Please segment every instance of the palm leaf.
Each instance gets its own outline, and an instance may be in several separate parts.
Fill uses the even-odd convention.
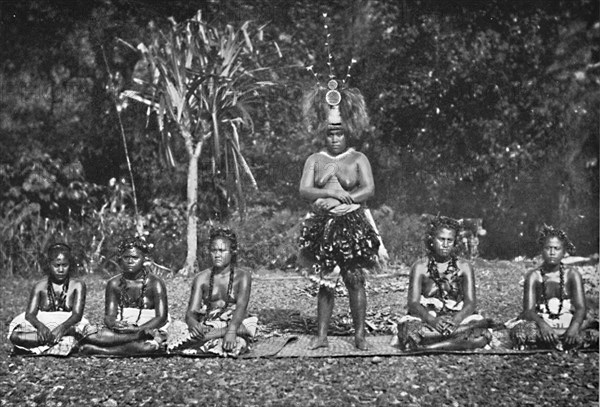
[[[240,150],[239,137],[236,123],[232,120],[230,121],[232,128],[233,136],[230,142],[233,150],[238,159],[242,169],[246,175],[249,177],[251,184],[254,189],[257,189],[258,187],[256,180],[250,168],[242,154]]]
[[[253,188],[257,187],[256,180],[242,152],[240,140],[240,124],[248,125],[253,130],[252,118],[245,104],[257,98],[257,93],[265,87],[275,85],[272,81],[262,79],[261,75],[268,70],[257,64],[255,38],[262,40],[264,25],[255,29],[249,20],[236,29],[232,24],[224,27],[212,26],[203,21],[199,11],[192,19],[180,24],[171,19],[172,24],[168,29],[155,31],[150,42],[136,47],[147,65],[143,73],[134,78],[135,82],[142,90],[124,91],[125,96],[148,106],[148,116],[151,110],[156,112],[162,137],[161,142],[169,162],[174,162],[169,135],[165,135],[168,121],[176,125],[181,136],[195,140],[200,143],[209,139],[212,147],[208,150],[218,169],[221,165],[227,174],[231,173],[235,180],[230,186],[236,190],[241,212],[243,212],[245,203],[242,192],[242,176],[247,176]]]

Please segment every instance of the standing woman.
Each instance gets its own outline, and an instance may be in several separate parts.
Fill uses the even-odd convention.
[[[301,256],[305,266],[309,265],[307,273],[310,279],[319,284],[318,299],[318,336],[311,346],[312,349],[328,346],[327,333],[333,309],[335,288],[341,277],[347,287],[355,332],[355,347],[365,351],[368,347],[365,337],[366,302],[365,285],[365,269],[375,265],[380,244],[380,240],[369,212],[364,207],[365,202],[374,195],[374,182],[370,163],[366,156],[347,145],[349,137],[357,138],[368,126],[368,117],[363,96],[358,89],[345,87],[345,82],[338,81],[331,75],[326,88],[319,83],[303,97],[303,112],[311,130],[325,140],[326,148],[310,156],[305,162],[299,189],[301,197],[310,202],[312,207],[303,224],[300,238]]]

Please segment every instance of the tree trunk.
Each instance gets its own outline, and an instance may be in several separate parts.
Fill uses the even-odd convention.
[[[197,258],[197,248],[198,244],[197,235],[197,225],[198,221],[197,212],[198,188],[198,163],[202,148],[202,141],[198,142],[197,146],[193,146],[191,135],[184,132],[189,161],[188,165],[187,182],[187,251],[185,264],[179,272],[182,275],[187,276],[193,274],[196,266]]]
[[[569,224],[570,206],[569,191],[564,185],[558,186],[558,194],[557,215],[555,221],[555,225],[561,229],[567,227]]]

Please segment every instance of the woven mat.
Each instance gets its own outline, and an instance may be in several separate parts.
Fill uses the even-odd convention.
[[[370,348],[366,351],[355,349],[354,340],[349,323],[340,319],[337,323],[332,323],[328,340],[329,344],[328,348],[310,349],[310,344],[314,337],[311,333],[316,331],[316,321],[312,318],[302,316],[298,310],[266,310],[262,314],[264,325],[263,330],[251,345],[249,353],[244,354],[240,358],[282,358],[311,357],[315,358],[326,357],[414,356],[435,354],[492,355],[516,355],[555,352],[560,351],[551,349],[513,350],[507,329],[493,329],[492,334],[492,340],[488,349],[480,349],[461,351],[440,350],[410,351],[402,351],[389,345],[393,336],[375,332],[366,338]],[[159,352],[150,354],[113,356],[92,356],[109,358],[122,357],[167,357],[178,356],[196,358],[217,357],[213,354],[188,354],[178,351],[167,353]],[[598,352],[598,348],[578,350],[580,352]],[[19,356],[38,357],[38,355],[18,355],[13,353],[13,356]],[[75,354],[69,357],[88,357],[81,355]]]
[[[308,349],[315,336],[303,334],[286,334],[281,336],[260,339],[252,344],[251,351],[241,356],[241,358],[293,358],[302,357],[319,358],[342,357],[368,357],[381,356],[388,357],[417,356],[439,354],[472,355],[523,355],[541,353],[558,352],[560,351],[549,349],[515,350],[505,346],[499,341],[493,341],[491,349],[459,350],[445,350],[403,351],[389,345],[393,335],[368,336],[367,341],[370,348],[364,352],[355,348],[353,336],[328,336],[328,348]],[[104,356],[100,355],[86,356],[75,354],[69,357],[119,358],[140,357],[170,357],[177,356],[191,358],[204,358],[217,357],[213,354],[187,354],[176,352],[170,353],[158,353],[138,355]],[[27,354],[21,355],[12,353],[12,356],[31,357],[53,356],[51,355],[37,355]],[[581,349],[577,352],[598,352],[598,348],[593,349]],[[495,331],[493,335],[496,339],[503,334]]]
[[[438,354],[487,355],[519,355],[540,353],[557,352],[549,349],[517,350],[504,346],[500,341],[494,341],[491,349],[457,350],[443,350],[403,351],[389,345],[392,339],[392,335],[372,336],[366,337],[370,349],[363,351],[354,348],[354,336],[328,336],[329,347],[310,350],[309,345],[315,336],[300,334],[290,334],[282,337],[265,339],[255,344],[251,352],[242,357],[247,358],[271,357],[278,358],[312,357],[310,358],[349,357],[398,356],[414,356]],[[578,350],[582,352],[598,352],[598,348]],[[273,353],[277,347],[282,347],[278,352]],[[494,332],[495,336],[501,336]]]

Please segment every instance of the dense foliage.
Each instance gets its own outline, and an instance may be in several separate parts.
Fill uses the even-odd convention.
[[[370,157],[376,177],[377,195],[371,206],[388,205],[395,215],[384,232],[395,241],[388,245],[409,253],[418,252],[393,236],[411,238],[413,221],[405,234],[392,229],[423,213],[443,213],[455,217],[483,217],[488,234],[481,250],[485,257],[508,257],[535,252],[534,240],[541,223],[564,226],[584,256],[598,250],[598,176],[599,44],[598,0],[508,2],[499,0],[482,3],[459,0],[446,1],[336,0],[324,4],[313,0],[283,1],[165,1],[95,0],[83,2],[30,0],[1,2],[0,89],[0,214],[7,244],[19,253],[33,253],[41,247],[31,245],[20,230],[29,224],[54,222],[66,231],[85,225],[87,251],[94,251],[103,235],[111,236],[98,214],[111,213],[133,224],[130,181],[109,185],[109,180],[129,179],[116,113],[120,110],[133,169],[138,201],[148,229],[170,267],[180,267],[184,251],[180,217],[164,227],[177,233],[164,234],[148,225],[165,222],[165,208],[184,208],[186,189],[186,153],[184,143],[174,139],[168,152],[155,117],[147,117],[145,108],[114,97],[114,91],[130,90],[139,53],[125,45],[149,41],[158,29],[169,28],[171,15],[177,22],[193,17],[199,10],[211,25],[239,25],[247,19],[268,24],[260,34],[270,50],[261,54],[261,65],[272,67],[268,79],[280,85],[267,90],[259,104],[247,106],[254,121],[240,133],[239,143],[258,184],[259,192],[244,190],[248,207],[260,205],[261,218],[250,216],[244,229],[260,230],[267,218],[273,225],[291,209],[295,220],[305,207],[296,194],[303,160],[321,144],[304,128],[297,103],[302,91],[313,79],[302,67],[313,64],[324,75],[326,57],[322,12],[328,12],[335,71],[342,76],[351,57],[358,58],[350,80],[365,93],[374,128],[354,144]],[[213,163],[208,159],[200,162],[198,209],[200,220],[236,221],[235,202],[225,194],[228,180],[213,177]],[[286,258],[294,244],[290,228],[279,243]],[[265,237],[254,234],[248,246],[262,250]],[[413,255],[392,253],[394,259],[408,261]],[[264,251],[250,255],[262,260]],[[251,219],[264,219],[255,225]]]

